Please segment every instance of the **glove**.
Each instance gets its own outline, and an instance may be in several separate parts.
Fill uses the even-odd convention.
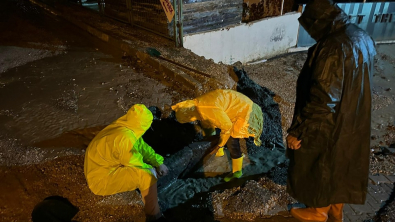
[[[168,171],[168,169],[166,165],[163,164],[161,165],[157,167],[156,166],[156,171],[159,177],[161,177],[167,175]]]
[[[219,147],[217,153],[216,151],[216,155],[214,156],[219,157],[225,156],[224,155],[224,147]]]

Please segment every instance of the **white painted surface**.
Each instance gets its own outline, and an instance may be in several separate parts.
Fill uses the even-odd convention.
[[[184,48],[190,49],[194,53],[207,59],[213,59],[216,63],[221,62],[225,64],[232,64],[238,61],[245,63],[272,57],[287,52],[288,48],[296,46],[299,24],[297,19],[300,17],[300,13],[293,12],[280,16],[257,21],[246,24],[242,24],[218,30],[184,36]]]

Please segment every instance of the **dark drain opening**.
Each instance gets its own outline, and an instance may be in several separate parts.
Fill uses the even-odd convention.
[[[167,118],[160,119],[161,113],[158,107],[149,107],[154,116],[153,122],[151,126],[145,133],[143,136],[144,141],[152,147],[159,154],[165,157],[169,157],[169,156],[174,154],[190,144],[201,140],[203,139],[202,134],[198,132],[194,124],[182,124],[176,121],[174,114],[170,114]]]

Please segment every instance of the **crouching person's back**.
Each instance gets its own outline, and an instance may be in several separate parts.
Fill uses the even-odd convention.
[[[163,163],[163,157],[156,153],[149,145],[144,142],[142,136],[148,129],[151,125],[153,118],[152,114],[143,104],[137,104],[132,106],[126,114],[102,130],[91,142],[86,150],[84,168],[85,175],[89,188],[94,194],[104,196],[139,189],[141,193],[145,207],[145,211],[148,221],[159,219],[162,215],[159,208],[157,197],[157,188],[156,184],[158,177],[167,174],[168,169]]]

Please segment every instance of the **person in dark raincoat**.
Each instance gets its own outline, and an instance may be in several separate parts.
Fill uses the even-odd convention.
[[[348,17],[341,9],[330,0],[313,0],[306,5],[305,10],[299,19],[300,23],[317,43],[308,49],[308,56],[297,81],[297,95],[293,120],[288,132],[287,143],[288,147],[287,152],[290,162],[288,171],[287,190],[296,200],[305,204],[308,208],[291,209],[291,214],[300,221],[326,221],[328,217],[336,221],[342,221],[342,211],[344,203],[357,204],[364,204],[367,193],[369,166],[371,120],[371,82],[375,52],[375,43],[366,32],[349,22]]]

